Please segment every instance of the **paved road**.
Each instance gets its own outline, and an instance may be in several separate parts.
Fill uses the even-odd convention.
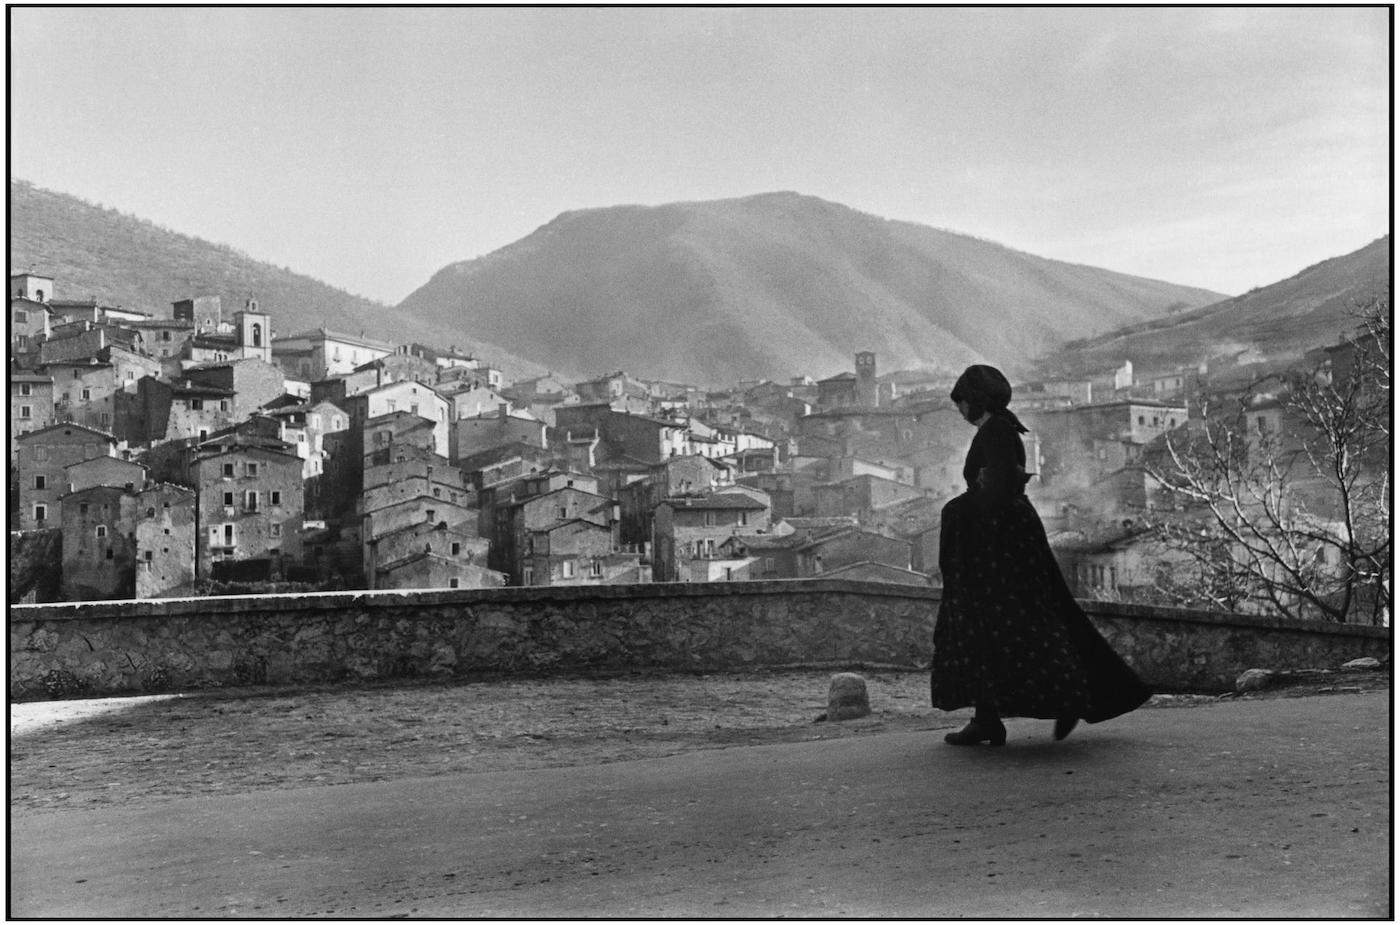
[[[438,917],[1107,916],[1388,917],[1390,909],[1390,696],[1378,693],[1221,703],[1193,709],[1143,710],[1052,744],[1047,722],[1010,720],[1007,748],[956,749],[929,733],[894,732],[855,738],[697,752],[670,758],[558,769],[483,773],[181,800],[134,807],[12,815],[9,914],[24,917]]]

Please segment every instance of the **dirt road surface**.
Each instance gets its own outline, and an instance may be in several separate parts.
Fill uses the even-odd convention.
[[[823,709],[827,671],[775,675],[598,679],[216,695],[11,705],[10,915],[63,917],[348,917],[1147,916],[1384,917],[1390,915],[1390,691],[1350,689],[1242,699],[1172,698],[1052,744],[1044,721],[1010,720],[1007,748],[956,749],[940,741],[964,716],[927,709],[924,675],[868,672],[875,716],[845,723],[812,723]]]

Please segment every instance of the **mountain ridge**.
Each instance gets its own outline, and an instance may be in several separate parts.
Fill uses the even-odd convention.
[[[1308,351],[1335,342],[1340,335],[1352,333],[1357,307],[1374,298],[1388,297],[1392,262],[1390,235],[1383,235],[1356,251],[1319,261],[1280,281],[1256,288],[1233,298],[1062,345],[1054,357],[1039,357],[1036,366],[1046,376],[1083,374],[1131,360],[1137,372],[1153,372],[1188,366],[1251,348],[1263,354],[1268,362],[1283,363],[1299,359]]]
[[[198,295],[219,295],[226,314],[240,309],[248,297],[256,297],[262,309],[272,314],[275,332],[282,335],[323,327],[402,344],[413,340],[445,345],[442,330],[413,318],[393,318],[391,307],[251,256],[238,249],[168,229],[156,223],[64,193],[44,189],[14,177],[10,183],[10,272],[28,268],[53,278],[60,299],[95,298],[102,303],[146,312],[157,318],[170,318],[173,301]],[[465,332],[452,331],[458,346],[519,375],[539,375],[544,369]]]
[[[883,218],[803,194],[788,191],[718,200],[566,211],[520,240],[481,257],[448,264],[398,306],[408,315],[476,329],[495,343],[581,377],[625,367],[644,377],[677,378],[713,385],[744,379],[830,374],[848,368],[855,350],[874,349],[883,368],[920,367],[950,371],[970,362],[993,362],[1016,370],[1037,346],[1160,315],[1170,307],[1199,305],[1218,300],[1221,294],[1045,258],[954,232]]]

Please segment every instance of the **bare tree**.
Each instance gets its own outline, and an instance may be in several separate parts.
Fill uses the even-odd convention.
[[[1182,603],[1238,610],[1264,610],[1293,617],[1387,623],[1390,608],[1391,494],[1389,447],[1389,297],[1358,307],[1359,334],[1334,350],[1332,369],[1272,377],[1282,385],[1275,402],[1283,427],[1261,428],[1258,383],[1226,414],[1211,408],[1183,434],[1167,435],[1163,453],[1145,467],[1187,516],[1157,516],[1153,523],[1164,544],[1189,556],[1195,568],[1174,571],[1162,585],[1164,593]]]

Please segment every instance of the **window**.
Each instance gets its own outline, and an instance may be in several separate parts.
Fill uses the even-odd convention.
[[[558,519],[563,520],[568,519],[568,510],[567,506],[559,506],[558,511]]]
[[[562,563],[562,576],[565,578],[570,578],[575,576],[575,563],[571,560],[567,560]]]
[[[456,589],[460,587],[460,579],[454,577],[449,579],[449,588]]]
[[[32,406],[28,405],[22,405],[20,408],[20,419],[32,419]]]
[[[441,498],[441,491],[439,487],[433,486],[432,493],[433,497],[437,498]]]
[[[246,462],[246,475],[250,477],[256,477],[259,473],[259,464],[256,462]]]
[[[47,510],[47,505],[43,504],[36,504],[33,509],[34,513],[34,520],[38,523],[46,522]]]
[[[144,558],[147,562],[151,562],[153,559],[153,550],[146,550],[144,553]]]
[[[739,525],[744,526],[748,525],[748,511],[741,511],[739,514]]]
[[[42,490],[46,489],[46,475],[34,475],[34,488],[37,490]]]
[[[235,546],[235,528],[233,524],[223,524],[223,533],[224,545],[230,547]]]
[[[262,328],[260,324],[255,323],[251,326],[252,342],[252,346],[257,347],[262,347]]]
[[[108,547],[105,552],[105,559],[110,560],[114,559],[114,551],[112,547]]]
[[[712,538],[704,541],[704,558],[715,558],[715,540]]]
[[[28,397],[32,395],[32,385],[28,383],[20,383],[20,392],[21,396]]]
[[[244,506],[246,511],[251,512],[257,512],[259,505],[259,493],[256,491],[245,491],[245,501]]]
[[[14,313],[14,318],[15,322],[20,324],[27,323],[28,319],[27,311],[22,310],[16,310]]]
[[[461,542],[452,542],[450,548],[450,554],[453,556],[458,556],[461,552]]]
[[[44,446],[35,446],[33,451],[34,455],[34,460],[37,462],[47,461],[48,457],[48,448]]]
[[[426,518],[429,522],[436,520],[436,509],[427,509],[426,514]]]
[[[203,411],[204,404],[202,399],[191,399],[190,406],[192,410],[199,411]]]
[[[394,412],[396,409],[396,401],[390,398],[387,402],[387,407],[389,412]]]
[[[230,507],[234,506],[234,492],[230,491],[223,492],[223,506]]]
[[[594,577],[598,577],[602,575],[603,572],[602,563],[596,559],[590,562],[590,575]]]
[[[274,523],[270,525],[270,535],[274,537],[281,537],[282,533],[282,525],[279,523]]]
[[[79,515],[82,517],[86,517],[88,513],[89,507],[88,503],[84,502],[79,504]]]
[[[106,525],[100,524],[95,527],[95,534],[96,538],[101,539],[105,538],[108,533],[108,529]]]
[[[418,403],[411,403],[410,410],[412,414],[417,415],[419,412],[419,407]]]
[[[235,476],[235,467],[233,463],[229,462],[224,462],[222,469],[224,478],[231,478]]]
[[[171,342],[171,332],[167,330],[161,332],[160,340],[166,342]]]
[[[146,510],[146,517],[149,519],[153,519],[156,515],[156,509],[153,507],[148,507]]]
[[[81,391],[81,400],[86,401],[91,400],[92,393],[90,388],[83,388]]]
[[[1137,422],[1140,426],[1145,424],[1145,417],[1139,414]]]
[[[533,585],[533,567],[527,566],[523,568],[522,577],[522,585]]]
[[[221,399],[219,403],[219,410],[226,412],[230,410],[230,405],[228,399]]]
[[[278,506],[281,504],[281,491],[271,491],[269,499],[271,505]]]
[[[709,526],[713,526],[715,523],[715,513],[712,511],[704,511],[704,525]]]

